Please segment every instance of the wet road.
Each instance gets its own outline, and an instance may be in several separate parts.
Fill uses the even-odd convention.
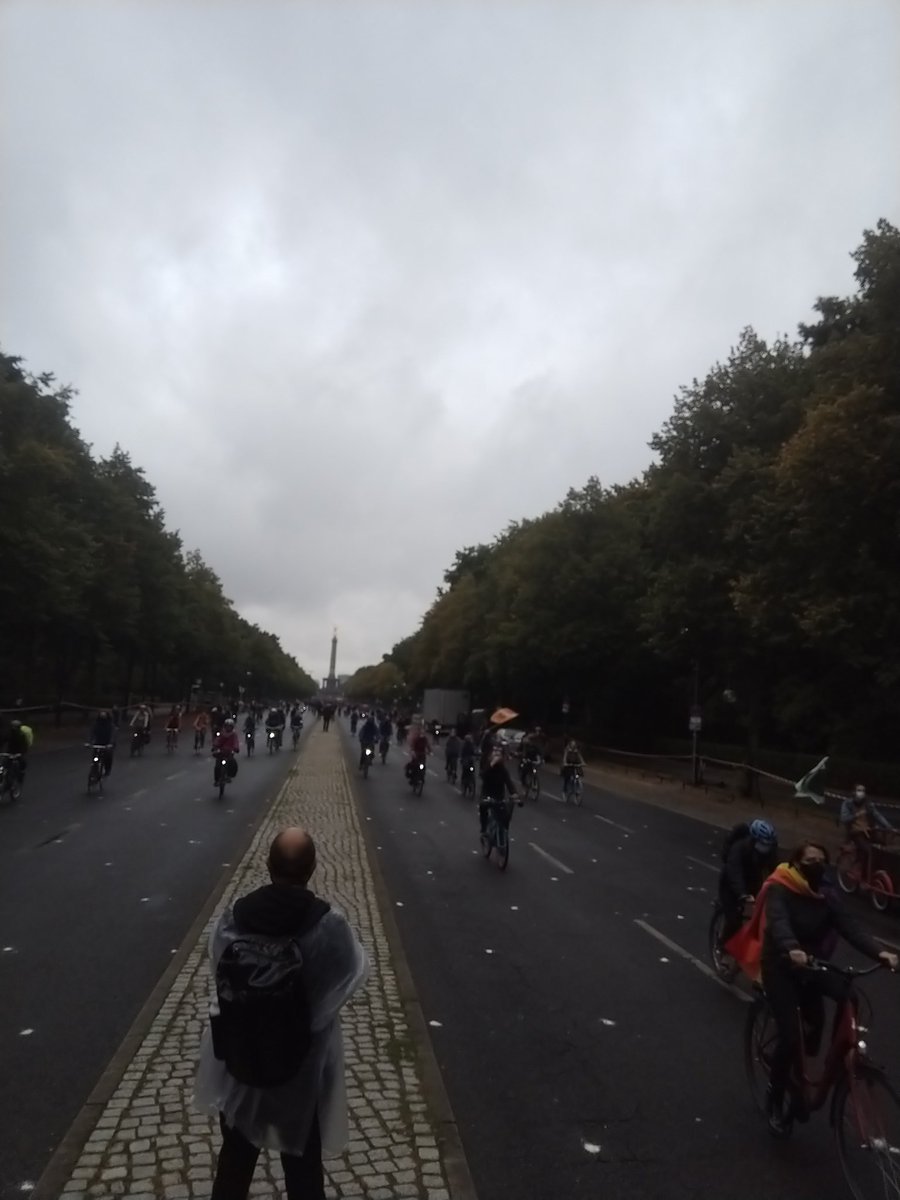
[[[87,749],[60,750],[34,755],[23,800],[0,811],[0,1108],[3,1130],[0,1140],[0,1199],[22,1196],[24,1183],[35,1182],[198,914],[225,867],[238,857],[265,806],[278,790],[295,758],[290,749],[241,761],[239,774],[221,802],[213,788],[210,752],[196,757],[184,740],[175,755],[166,755],[158,732],[143,758],[131,760],[120,752],[102,796],[86,796]]]
[[[746,1003],[704,974],[707,930],[722,832],[691,818],[588,786],[581,810],[561,804],[558,776],[546,774],[542,800],[514,813],[510,866],[505,875],[479,854],[476,808],[432,772],[421,800],[415,798],[402,778],[399,752],[394,747],[386,767],[375,766],[368,781],[359,781],[366,826],[373,840],[480,1200],[516,1198],[583,1200],[693,1200],[712,1196],[733,1200],[838,1200],[847,1196],[826,1117],[819,1114],[786,1145],[773,1142],[751,1104],[741,1061]],[[869,1050],[900,1079],[900,1042],[896,1022],[900,980],[884,972],[865,984],[876,1010]],[[849,949],[839,961],[860,961]]]

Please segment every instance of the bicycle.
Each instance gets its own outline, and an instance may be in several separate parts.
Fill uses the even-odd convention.
[[[532,759],[527,759],[522,764],[520,775],[526,798],[537,800],[541,792],[541,782],[539,770],[540,762]]]
[[[232,781],[232,774],[229,770],[233,760],[233,755],[229,752],[215,752],[216,756],[216,762],[214,768],[214,787],[217,787],[219,799],[223,798],[226,786]]]
[[[409,782],[414,794],[420,798],[423,794],[426,772],[426,765],[424,760],[418,759],[409,770],[408,776]]]
[[[882,962],[860,971],[810,959],[808,970],[833,972],[848,980],[848,992],[841,1006],[819,1079],[810,1078],[802,1035],[798,1060],[794,1065],[785,1093],[784,1132],[788,1136],[795,1120],[806,1121],[811,1113],[823,1108],[831,1095],[830,1117],[842,1169],[854,1200],[863,1200],[900,1195],[900,1099],[882,1068],[870,1060],[864,1039],[867,1027],[859,1021],[862,997],[854,992],[854,981],[885,968]],[[745,1067],[754,1103],[761,1112],[766,1113],[766,1096],[778,1031],[765,991],[757,984],[755,998],[748,1012],[744,1034]]]
[[[245,733],[245,745],[246,755],[248,758],[253,756],[255,752],[255,732],[249,731]]]
[[[130,757],[139,757],[143,756],[144,748],[149,738],[148,732],[142,729],[135,728],[132,732],[130,747]]]
[[[462,771],[461,790],[463,798],[474,797],[475,793],[475,767],[474,762],[469,761],[463,764]]]
[[[491,800],[488,804],[487,820],[485,829],[480,836],[482,852],[485,858],[489,859],[493,851],[496,851],[497,862],[500,870],[505,870],[509,860],[509,826],[512,810],[512,802]],[[501,819],[500,810],[501,804],[506,810],[506,821]],[[521,805],[522,801],[516,801]]]
[[[6,803],[18,801],[21,795],[22,782],[19,767],[20,756],[7,753],[0,753],[0,801]]]
[[[865,854],[855,842],[847,842],[840,849],[836,863],[836,873],[839,886],[847,894],[852,894],[858,890],[868,892],[870,900],[877,911],[885,913],[896,895],[891,874],[882,867],[873,871],[873,847],[887,843],[886,831],[878,831],[878,835],[865,847]]]
[[[177,748],[179,732],[176,728],[167,728],[166,733],[166,752],[170,755],[174,753]]]
[[[359,769],[364,779],[368,778],[369,769],[373,759],[373,749],[371,745],[367,745],[362,748],[359,764]]]
[[[105,757],[112,747],[105,745],[88,745],[92,753],[87,782],[87,791],[90,795],[94,788],[101,794],[103,790],[103,778],[106,773]]]
[[[292,750],[296,751],[300,738],[302,730],[301,727],[292,727]]]
[[[726,914],[718,897],[713,903],[713,911],[708,930],[708,945],[710,961],[717,977],[727,984],[733,983],[739,972],[739,965],[723,948],[723,931],[726,921]],[[745,905],[744,916],[747,920],[752,913],[753,905],[752,900]]]
[[[457,782],[458,774],[458,765],[456,760],[451,758],[446,761],[445,769],[447,782],[455,786]]]
[[[577,806],[581,806],[583,797],[583,769],[579,764],[565,777],[563,790],[565,804],[572,802]]]
[[[391,742],[389,737],[382,736],[379,749],[382,765],[386,765],[386,761]]]
[[[200,728],[195,730],[194,741],[194,749],[195,755],[199,753],[205,748],[206,732],[206,728]]]

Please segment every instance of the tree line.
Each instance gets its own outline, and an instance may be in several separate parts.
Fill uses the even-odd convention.
[[[385,693],[414,695],[427,686],[466,687],[484,706],[501,702],[547,724],[562,725],[564,703],[570,708],[569,722],[598,743],[647,750],[664,737],[685,736],[694,700],[702,709],[705,735],[749,746],[863,757],[896,757],[900,710],[900,231],[882,219],[854,251],[856,289],[852,296],[819,298],[813,323],[799,325],[798,335],[767,342],[747,327],[725,360],[678,392],[671,415],[650,442],[655,459],[639,479],[608,488],[594,477],[541,517],[514,522],[491,543],[460,548],[418,630],[367,671]],[[351,682],[351,693],[366,687],[364,675]]]
[[[0,353],[0,626],[0,704],[44,704],[67,700],[94,704],[125,703],[135,697],[185,698],[199,679],[202,690],[273,697],[306,696],[316,690],[314,681],[281,646],[277,637],[240,617],[198,550],[185,551],[178,533],[168,528],[153,486],[120,446],[105,458],[95,458],[70,419],[73,388],[57,386],[52,374],[28,374],[21,359]]]

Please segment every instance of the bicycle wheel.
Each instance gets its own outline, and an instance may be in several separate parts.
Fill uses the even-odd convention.
[[[541,780],[539,772],[536,769],[533,774],[533,786],[534,798],[536,802],[540,798],[541,790]]]
[[[859,874],[859,863],[855,849],[845,849],[840,851],[836,864],[836,872],[839,886],[846,894],[852,894],[857,890],[860,881]]]
[[[832,1108],[832,1119],[840,1162],[848,1185],[855,1200],[871,1200],[875,1197],[900,1197],[900,1098],[886,1077],[874,1068],[862,1066],[852,1080],[846,1077],[836,1087]]]
[[[576,806],[581,806],[583,797],[583,786],[580,778],[576,777],[573,788],[573,799]]]
[[[480,838],[480,843],[483,855],[485,858],[489,858],[493,847],[489,828],[488,832],[481,833]]]
[[[495,838],[498,864],[501,870],[505,870],[508,864],[509,858],[509,836],[508,829],[498,822]]]
[[[753,1100],[759,1111],[766,1115],[766,1098],[772,1059],[777,1039],[777,1031],[772,1011],[764,994],[760,991],[751,1004],[747,1014],[744,1035],[744,1049],[745,1069]]]
[[[417,797],[421,797],[423,795],[424,785],[424,772],[419,772],[414,785],[414,793]]]
[[[98,764],[92,762],[89,772],[87,782],[87,788],[88,794],[92,793],[94,787],[98,787],[98,790],[102,790],[102,783],[101,772]]]
[[[893,886],[891,877],[886,870],[877,870],[872,877],[872,886],[870,892],[870,900],[877,911],[886,912],[893,898]]]

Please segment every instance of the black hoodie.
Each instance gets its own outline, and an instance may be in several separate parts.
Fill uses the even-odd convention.
[[[232,909],[235,923],[240,933],[257,934],[279,937],[302,936],[309,932],[330,910],[330,906],[305,887],[273,883],[261,887],[236,901]]]

